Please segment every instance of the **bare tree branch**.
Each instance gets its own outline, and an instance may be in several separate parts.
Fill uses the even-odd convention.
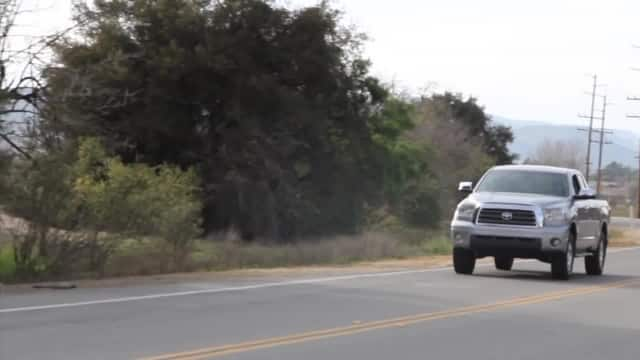
[[[0,134],[0,138],[9,144],[9,146],[26,158],[30,160],[32,159],[31,155],[29,154],[19,146],[11,140],[11,139],[8,135],[1,133]]]
[[[25,36],[19,36],[14,30],[16,26],[16,20],[25,13],[40,11],[40,9],[23,9],[21,0],[0,0],[0,142],[4,141],[16,152],[27,158],[31,158],[29,150],[40,141],[35,138],[39,132],[34,130],[41,114],[41,106],[44,102],[43,91],[45,84],[40,78],[41,70],[37,67],[48,62],[44,60],[50,56],[49,51],[54,43],[69,34],[76,26],[70,27],[54,34],[45,36],[33,36],[38,39],[19,49],[11,49],[11,39],[20,38],[24,40]],[[9,67],[21,66],[20,71],[10,70]]]

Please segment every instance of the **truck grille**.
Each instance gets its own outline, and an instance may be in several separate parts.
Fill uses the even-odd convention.
[[[490,208],[482,208],[477,219],[477,223],[482,224],[499,224],[506,225],[529,226],[536,226],[536,217],[534,212],[529,210],[496,209]]]

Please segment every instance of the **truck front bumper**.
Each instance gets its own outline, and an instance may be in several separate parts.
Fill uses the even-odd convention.
[[[454,221],[451,225],[451,237],[454,247],[467,249],[473,251],[476,257],[497,256],[503,256],[521,258],[535,258],[547,261],[551,255],[564,252],[569,238],[570,226],[547,227],[504,226],[496,225],[478,224],[462,221]]]

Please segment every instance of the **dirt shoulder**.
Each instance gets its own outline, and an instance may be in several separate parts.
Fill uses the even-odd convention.
[[[259,269],[243,269],[224,271],[198,272],[126,277],[95,280],[79,280],[62,283],[70,283],[79,288],[107,288],[114,287],[147,286],[193,282],[224,281],[243,279],[270,279],[277,280],[283,278],[302,278],[312,276],[327,276],[344,275],[375,272],[397,271],[443,267],[451,265],[451,256],[426,256],[403,259],[394,259],[366,262],[362,262],[340,266],[331,265],[323,266],[308,266],[281,268]],[[35,284],[19,284],[15,285],[0,285],[1,293],[21,293],[41,290],[32,288]]]
[[[636,229],[613,228],[611,232],[609,239],[609,245],[612,247],[629,247],[640,246],[640,230]]]

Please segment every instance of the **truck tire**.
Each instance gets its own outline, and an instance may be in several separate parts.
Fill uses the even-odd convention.
[[[454,269],[456,273],[461,274],[469,275],[473,273],[475,266],[476,259],[474,254],[470,251],[465,249],[459,248],[455,248],[453,252]]]
[[[570,276],[573,271],[573,267],[575,262],[575,236],[572,234],[569,238],[565,252],[559,255],[554,256],[552,260],[551,266],[552,278],[560,280],[568,280]]]
[[[514,258],[508,257],[496,256],[495,258],[494,256],[494,261],[496,269],[500,270],[509,271],[511,270],[514,262]]]
[[[606,232],[601,232],[599,243],[597,250],[591,255],[585,257],[585,267],[587,275],[602,275],[603,273],[606,258],[607,246],[608,241]]]

